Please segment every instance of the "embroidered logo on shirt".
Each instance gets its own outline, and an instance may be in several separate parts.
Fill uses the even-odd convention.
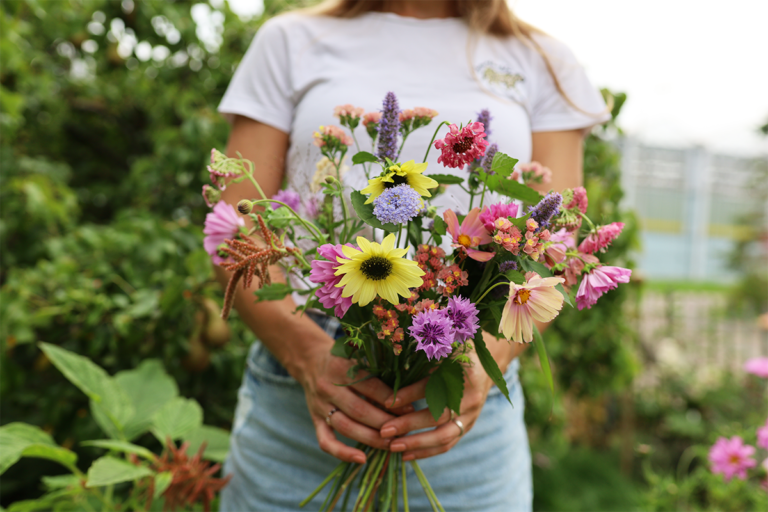
[[[526,79],[520,74],[514,72],[510,69],[490,61],[479,64],[475,69],[479,77],[489,85],[503,88],[509,90],[514,88],[520,82],[522,82]]]

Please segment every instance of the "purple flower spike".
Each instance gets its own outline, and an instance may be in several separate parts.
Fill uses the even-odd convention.
[[[397,155],[397,145],[399,129],[400,125],[399,116],[400,111],[397,98],[393,92],[388,92],[383,102],[382,115],[379,126],[378,150],[377,155],[383,162],[386,157],[394,161]]]
[[[550,193],[545,196],[538,204],[530,208],[529,211],[532,219],[538,223],[540,229],[542,229],[548,225],[551,218],[559,213],[560,207],[562,203],[562,197],[560,193]]]
[[[446,310],[437,310],[427,309],[417,314],[413,320],[413,324],[409,329],[410,334],[418,341],[416,350],[423,350],[426,354],[429,360],[436,359],[440,359],[450,355],[452,349],[451,345],[455,337],[455,332],[450,319],[447,314]]]
[[[483,158],[481,166],[483,167],[484,171],[488,174],[492,174],[491,168],[494,157],[498,150],[498,146],[495,142],[488,147]]]
[[[469,339],[473,338],[479,326],[478,316],[477,318],[478,311],[474,304],[468,299],[459,296],[450,298],[446,309],[448,317],[452,322],[455,333],[454,342],[459,342],[463,343]]]
[[[483,109],[479,112],[478,112],[476,121],[483,124],[485,133],[486,133],[486,137],[490,136],[491,132],[490,127],[490,122],[493,118],[490,113],[489,109]]]

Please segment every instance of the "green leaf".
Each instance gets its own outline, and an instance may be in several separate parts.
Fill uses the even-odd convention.
[[[94,440],[90,441],[85,441],[79,444],[86,446],[93,446],[105,449],[135,454],[150,460],[154,460],[157,458],[153,452],[143,447],[127,442],[115,440]]]
[[[433,229],[436,234],[441,235],[445,235],[446,233],[447,226],[445,222],[442,217],[436,216],[434,219],[434,225]]]
[[[574,305],[570,296],[566,291],[563,286],[562,283],[558,283],[555,288],[563,295],[564,299],[564,300],[569,306],[574,307]]]
[[[161,409],[157,411],[153,417],[151,431],[164,446],[168,437],[174,440],[178,439],[202,425],[202,419],[203,415],[201,407],[195,400],[187,399],[180,397],[176,397],[164,405]]]
[[[490,190],[514,199],[518,199],[531,204],[536,204],[542,199],[542,195],[535,190],[525,185],[513,180],[497,175],[487,175],[483,172],[480,172],[480,180],[486,182]]]
[[[335,340],[333,347],[331,349],[331,354],[337,357],[340,357],[345,359],[349,359],[351,352],[351,347],[346,343],[350,340],[347,336],[343,336]]]
[[[433,417],[437,421],[447,407],[459,414],[460,412],[460,406],[464,388],[464,379],[463,370],[460,364],[450,359],[445,359],[429,377],[425,393],[425,396],[429,410]]]
[[[429,175],[425,175],[426,177],[431,178],[436,181],[440,184],[448,185],[455,184],[460,184],[464,182],[463,178],[456,176],[444,174],[431,174]]]
[[[184,436],[184,441],[189,442],[188,454],[193,454],[198,451],[203,442],[207,443],[203,456],[203,458],[217,462],[223,462],[225,459],[229,450],[230,442],[230,433],[226,430],[212,426],[202,425]]]
[[[77,461],[76,454],[56,444],[51,436],[38,427],[18,422],[14,422],[0,427],[0,474],[4,473],[10,466],[14,464],[23,456],[49,459],[71,468]]]
[[[125,438],[130,440],[145,432],[149,429],[154,413],[161,408],[169,401],[178,395],[178,388],[174,379],[167,374],[161,362],[155,359],[149,359],[143,361],[137,368],[117,373],[114,378],[131,401],[134,408],[134,414],[126,423],[124,430]]]
[[[524,274],[516,270],[508,270],[504,275],[511,281],[517,284],[522,284],[525,282],[525,278]]]
[[[479,329],[474,338],[475,350],[482,365],[488,375],[511,404],[509,393],[506,382],[503,375],[491,353],[487,347],[483,338],[483,331]]]
[[[98,487],[115,484],[123,482],[132,481],[152,475],[154,473],[148,467],[135,465],[125,460],[112,457],[113,456],[104,456],[94,462],[88,470],[86,488]]]
[[[495,155],[491,165],[491,171],[497,175],[508,177],[511,175],[518,160],[510,157],[506,154],[498,151]]]
[[[358,191],[353,191],[350,197],[352,205],[359,218],[367,224],[377,229],[385,230],[390,232],[394,232],[398,230],[399,226],[389,223],[383,224],[377,219],[373,213],[373,203],[365,204],[367,198]]]
[[[255,291],[254,294],[260,301],[274,301],[283,299],[293,291],[293,288],[289,285],[285,283],[276,282],[265,286]]]
[[[352,156],[352,164],[360,164],[370,162],[374,163],[378,163],[379,161],[378,157],[369,152],[361,151]]]
[[[534,337],[534,344],[537,351],[542,369],[551,391],[554,396],[554,386],[552,373],[546,350],[542,336],[535,324],[533,329]]]
[[[153,498],[156,499],[162,495],[168,488],[172,482],[173,478],[173,474],[169,470],[164,472],[158,473],[155,476],[155,482]]]
[[[48,476],[43,476],[42,480],[47,489],[50,490],[70,487],[71,486],[79,486],[81,480],[79,476],[72,474],[64,474],[66,475]]]
[[[66,467],[71,467],[77,462],[77,455],[73,452],[60,446],[52,446],[45,444],[32,444],[24,449],[22,456],[26,457],[41,458],[50,460],[61,464]]]

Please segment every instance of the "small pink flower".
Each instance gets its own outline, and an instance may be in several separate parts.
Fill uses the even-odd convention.
[[[407,109],[402,111],[401,111],[398,116],[401,123],[405,121],[409,121],[415,117],[415,113],[413,109]]]
[[[493,233],[496,228],[493,226],[496,219],[502,218],[506,219],[510,217],[512,218],[516,218],[518,214],[518,205],[514,203],[509,204],[503,203],[498,203],[484,207],[480,215],[480,219],[488,232]]]
[[[377,124],[381,121],[382,113],[380,112],[368,112],[363,115],[363,119],[362,121],[363,125],[367,127],[370,124]]]
[[[417,107],[413,109],[414,117],[421,118],[427,118],[432,119],[440,114],[436,110],[424,107]]]
[[[342,297],[343,288],[335,286],[342,280],[342,275],[335,275],[336,270],[342,265],[337,259],[348,259],[343,253],[341,244],[326,244],[318,247],[318,254],[326,260],[316,259],[312,261],[309,280],[314,283],[324,285],[316,291],[317,298],[326,309],[334,308],[334,313],[337,318],[342,319],[352,304],[352,297]],[[357,248],[351,244],[345,244],[349,247]]]
[[[449,133],[442,139],[435,141],[435,148],[441,150],[441,154],[438,158],[438,163],[442,163],[443,166],[451,168],[460,168],[483,156],[489,144],[485,139],[484,127],[482,123],[477,122],[473,122],[462,128],[454,124],[449,125]]]
[[[579,310],[586,308],[591,308],[603,294],[612,289],[617,288],[619,283],[628,283],[631,275],[631,270],[619,267],[605,266],[597,266],[588,274],[584,275],[576,296],[577,306]]]
[[[762,378],[768,378],[768,357],[759,357],[748,360],[744,365],[744,371]]]
[[[534,182],[543,184],[547,184],[551,182],[552,173],[550,169],[535,161],[528,163],[518,164],[510,179],[517,181],[522,176],[525,183]]]
[[[338,141],[339,144],[347,146],[352,145],[353,141],[342,129],[334,125],[328,125],[326,126],[320,126],[319,131],[314,133],[314,138],[313,142],[315,146],[322,147],[329,144],[329,143]]]
[[[222,201],[213,206],[213,211],[206,215],[205,224],[203,232],[206,236],[203,241],[205,250],[211,255],[214,264],[219,265],[226,260],[218,255],[218,247],[223,244],[225,239],[233,239],[238,232],[240,227],[245,225],[244,219],[240,217],[234,207]]]
[[[457,215],[450,209],[445,212],[443,217],[447,225],[447,229],[453,238],[453,242],[452,246],[466,252],[469,257],[478,261],[488,261],[494,257],[494,252],[488,252],[480,251],[475,248],[491,242],[491,238],[479,218],[480,208],[472,208],[459,227]]]
[[[617,221],[608,225],[598,227],[596,234],[592,233],[583,240],[579,247],[580,251],[587,254],[591,254],[600,251],[604,251],[607,247],[621,232],[625,224]]]
[[[755,448],[751,446],[743,444],[743,440],[739,436],[735,436],[730,439],[721,436],[714,445],[710,449],[708,457],[712,465],[711,469],[714,474],[722,474],[727,482],[734,476],[744,480],[747,478],[747,469],[751,468],[756,466],[756,462],[752,457],[755,452]]]
[[[583,187],[577,187],[573,189],[573,198],[570,203],[564,207],[567,209],[569,209],[577,207],[581,213],[586,214],[588,207],[588,199],[586,189]]]
[[[757,446],[768,450],[768,420],[767,418],[765,425],[757,429]]]
[[[355,107],[349,103],[344,105],[336,106],[333,112],[334,117],[340,118],[345,117],[360,118],[364,113],[364,109],[359,107]]]

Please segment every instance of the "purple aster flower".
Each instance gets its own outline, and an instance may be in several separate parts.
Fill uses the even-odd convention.
[[[299,193],[292,190],[279,190],[275,195],[270,198],[274,200],[281,201],[286,204],[295,211],[297,211],[301,203],[301,197]],[[277,209],[283,206],[277,203],[272,203],[271,205],[273,209]]]
[[[413,324],[409,329],[410,334],[418,341],[416,350],[423,350],[426,354],[429,360],[436,359],[440,359],[447,356],[451,353],[452,349],[451,345],[455,337],[455,332],[451,321],[447,314],[446,310],[440,310],[426,309],[415,316],[413,320]]]
[[[446,308],[447,314],[449,318],[452,322],[455,333],[454,342],[459,342],[463,343],[469,339],[473,338],[479,326],[478,316],[477,318],[478,311],[474,304],[468,299],[459,296],[449,298],[448,304]]]
[[[339,319],[343,318],[347,311],[352,306],[352,297],[341,297],[343,288],[334,286],[340,282],[343,276],[336,276],[335,271],[342,263],[338,263],[338,258],[348,259],[343,253],[341,244],[325,244],[317,248],[318,254],[326,260],[316,259],[311,262],[311,269],[309,279],[312,283],[323,284],[323,286],[316,291],[316,296],[324,307],[329,309],[334,307],[334,314]],[[351,244],[346,244],[350,247],[356,247]]]
[[[510,261],[505,261],[501,263],[499,269],[501,273],[504,273],[510,270],[516,270],[518,269],[518,265],[515,261],[509,260]]]
[[[373,201],[374,207],[373,213],[381,223],[405,224],[417,215],[423,207],[423,202],[419,194],[413,188],[406,184],[402,184],[394,187],[388,188]]]
[[[486,134],[486,137],[490,136],[491,132],[489,126],[490,122],[493,118],[490,113],[489,109],[482,109],[479,113],[478,111],[476,122],[482,123],[484,126],[484,130]]]
[[[561,194],[556,192],[548,194],[536,205],[529,208],[531,218],[537,222],[539,226],[539,230],[542,229],[548,225],[551,218],[559,213],[560,207],[562,203],[562,198]]]
[[[400,123],[399,118],[400,111],[397,98],[393,92],[388,92],[383,103],[382,114],[378,130],[379,135],[377,156],[384,162],[385,157],[394,161],[397,155],[397,143]]]
[[[494,174],[491,170],[492,164],[494,157],[498,150],[498,146],[495,142],[488,147],[483,158],[481,166],[482,166],[485,172],[489,174]]]

